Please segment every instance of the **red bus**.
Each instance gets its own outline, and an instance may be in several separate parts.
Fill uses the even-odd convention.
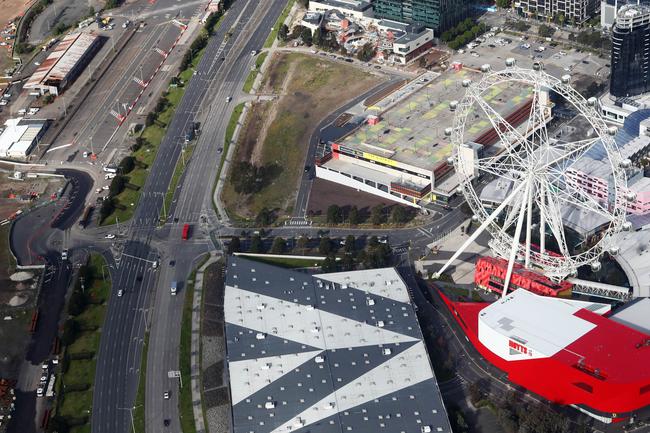
[[[182,232],[182,238],[183,240],[187,240],[189,238],[190,230],[190,225],[188,224],[184,224]]]

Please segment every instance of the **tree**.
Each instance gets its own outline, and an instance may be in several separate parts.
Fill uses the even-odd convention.
[[[289,36],[289,29],[287,25],[286,24],[282,24],[278,32],[277,36],[278,40],[283,41],[284,41],[288,40]]]
[[[348,214],[348,221],[350,225],[355,225],[359,224],[360,220],[359,212],[357,206],[352,206]]]
[[[371,211],[371,221],[373,225],[381,225],[384,221],[384,206],[380,204],[373,207]]]
[[[157,118],[156,114],[153,112],[149,112],[146,117],[145,120],[145,126],[149,127],[150,126],[154,124]]]
[[[274,213],[267,208],[265,207],[261,209],[256,217],[255,222],[257,226],[267,226],[273,223],[274,219]]]
[[[356,240],[354,235],[348,235],[345,241],[345,245],[344,249],[346,253],[352,253],[356,250],[355,249]]]
[[[135,167],[135,158],[132,156],[127,156],[120,162],[119,167],[122,173],[127,174],[131,172]]]
[[[539,36],[544,37],[550,37],[555,33],[555,29],[554,28],[543,24],[538,27],[538,32]]]
[[[342,264],[342,269],[346,271],[350,271],[354,269],[354,258],[351,254],[347,254],[343,256],[341,266]]]
[[[322,272],[335,272],[336,270],[336,260],[334,256],[335,255],[329,254],[323,261],[321,265],[321,268]]]
[[[126,180],[124,176],[120,174],[114,177],[109,187],[109,197],[113,197],[117,195],[122,192],[125,186],[126,182]]]
[[[241,242],[239,237],[234,235],[228,245],[227,250],[228,254],[231,254],[235,252],[240,252],[241,248]]]
[[[114,212],[115,208],[115,204],[113,199],[111,198],[107,198],[103,200],[102,205],[100,209],[100,220],[102,221],[104,220]]]
[[[313,39],[312,32],[309,28],[305,27],[303,27],[303,28],[300,35],[302,40],[307,46],[311,46],[312,44]]]
[[[305,236],[300,236],[297,241],[296,244],[296,248],[304,254],[308,244],[309,239]]]
[[[327,222],[333,224],[337,224],[341,222],[342,220],[342,212],[341,208],[337,205],[333,204],[328,207],[327,212]]]
[[[321,29],[317,28],[313,33],[312,41],[314,45],[315,45],[319,47],[323,45],[324,40]]]
[[[250,250],[251,253],[262,253],[263,251],[263,243],[260,236],[257,234],[252,237],[251,241]]]
[[[281,254],[285,251],[286,247],[286,242],[283,238],[278,236],[274,238],[271,249],[271,253],[276,254]]]
[[[303,7],[304,9],[308,9],[309,5],[309,0],[298,0],[299,5]]]
[[[392,207],[390,218],[392,223],[395,224],[402,224],[406,222],[407,220],[407,214],[403,207],[397,205]]]
[[[301,25],[298,25],[294,26],[289,37],[291,39],[296,39],[302,36],[303,31],[305,28],[305,27]]]
[[[322,255],[327,255],[331,252],[332,248],[331,241],[329,237],[323,237],[320,239],[319,248],[319,253]]]
[[[66,346],[72,344],[76,339],[80,331],[80,327],[78,322],[74,319],[70,319],[65,322],[63,329],[63,333],[61,339],[61,343]]]
[[[499,8],[510,8],[511,6],[511,0],[496,0],[496,6]]]
[[[362,47],[357,54],[357,58],[361,61],[365,62],[369,62],[375,56],[376,50],[373,44],[371,43],[366,43]]]

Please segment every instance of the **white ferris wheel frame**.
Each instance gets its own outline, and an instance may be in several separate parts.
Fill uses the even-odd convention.
[[[606,250],[614,254],[618,250],[611,238],[625,227],[626,201],[634,200],[634,194],[627,192],[625,169],[631,162],[623,159],[613,139],[616,128],[608,127],[594,106],[568,84],[568,79],[560,79],[547,75],[538,63],[535,69],[524,69],[514,65],[500,71],[486,71],[480,81],[463,80],[463,86],[468,90],[460,102],[453,101],[449,106],[456,111],[451,136],[453,152],[450,158],[459,179],[459,188],[480,225],[438,272],[438,277],[485,229],[492,236],[490,246],[496,255],[508,260],[508,266],[503,293],[507,292],[515,260],[520,258],[526,268],[536,268],[549,277],[559,280],[575,273],[579,267],[586,265],[599,268],[599,259]],[[567,181],[566,173],[572,162],[583,156],[599,139],[607,155],[603,160],[610,171],[608,193],[616,205],[605,206],[581,188],[577,188]],[[585,117],[595,132],[593,137],[584,140],[551,144],[546,127],[545,113],[551,108],[541,94],[550,91],[557,93]],[[514,82],[529,86],[533,89],[532,103],[524,134],[507,122],[482,96],[495,86]],[[597,242],[578,254],[571,254],[566,240],[561,208],[567,205],[572,205],[582,210],[599,214],[610,221]],[[475,108],[479,108],[497,133],[504,151],[497,156],[478,158],[467,158],[467,141],[464,134],[468,116]],[[512,183],[512,190],[495,210],[489,212],[483,205],[475,188],[475,170]],[[531,249],[534,207],[538,211],[540,243],[538,252]],[[550,254],[545,245],[547,227],[560,248],[559,254]],[[522,230],[525,230],[525,242],[520,242]],[[507,232],[514,226],[514,236]],[[568,189],[557,188],[559,182]],[[498,216],[504,216],[500,222]]]

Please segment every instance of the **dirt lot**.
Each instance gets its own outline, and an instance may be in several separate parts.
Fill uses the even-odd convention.
[[[235,155],[236,160],[246,160],[258,166],[273,167],[273,175],[258,193],[247,195],[237,194],[229,181],[222,196],[231,216],[254,217],[264,206],[280,214],[292,212],[299,179],[305,160],[308,141],[313,129],[318,122],[336,108],[380,82],[381,78],[348,65],[331,62],[320,57],[293,53],[276,53],[270,60],[270,65],[260,93],[278,95],[277,99],[270,103],[255,104],[251,111]]]
[[[17,180],[9,179],[9,174],[4,172],[0,172],[0,220],[4,220],[14,214],[17,210],[27,208],[30,204],[29,196],[33,196],[37,198],[44,199],[55,193],[63,185],[63,181],[59,178],[43,178],[24,180]]]
[[[370,215],[370,209],[379,204],[387,206],[396,205],[389,200],[332,182],[317,178],[314,181],[309,199],[308,210],[308,215],[326,215],[329,205],[337,205],[345,209],[354,205],[358,208],[362,217]]]
[[[22,16],[29,6],[34,0],[0,0],[0,29],[4,29],[11,20],[18,24],[18,18]],[[0,46],[0,71],[3,71],[7,68],[12,65],[11,54],[11,44],[9,43],[5,46]]]

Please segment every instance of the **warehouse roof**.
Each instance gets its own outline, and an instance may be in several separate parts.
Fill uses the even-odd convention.
[[[40,120],[28,120],[21,118],[8,119],[5,123],[5,128],[0,137],[0,157],[25,157],[27,153],[33,144],[34,140],[46,125],[46,121]]]
[[[59,82],[65,80],[70,72],[77,64],[88,50],[91,48],[98,38],[97,35],[86,33],[75,33],[65,36],[55,47],[45,60],[36,70],[24,86],[26,88],[34,88],[43,85],[51,85],[55,82]]]
[[[238,257],[230,257],[228,266],[224,305],[233,413],[234,432],[341,432],[351,430],[357,432],[375,432],[384,427],[385,431],[421,433],[426,425],[434,432],[452,432],[450,427],[406,286],[393,268],[315,275],[273,266]]]

